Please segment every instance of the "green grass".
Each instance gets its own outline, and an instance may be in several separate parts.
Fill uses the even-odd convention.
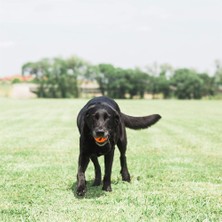
[[[123,112],[136,115],[144,115],[154,113],[160,113],[163,117],[159,123],[147,130],[138,131],[128,130],[128,149],[127,153],[129,170],[133,179],[130,184],[121,181],[118,150],[116,150],[112,176],[112,184],[113,192],[109,193],[102,191],[100,187],[91,187],[94,175],[92,164],[90,164],[86,173],[88,190],[85,198],[77,198],[73,192],[76,182],[77,163],[79,147],[78,142],[79,135],[76,126],[76,116],[81,107],[85,104],[86,100],[20,100],[0,99],[0,221],[60,221],[111,221],[120,222],[131,221],[222,221],[222,101],[176,101],[122,100],[118,101]],[[103,168],[103,158],[100,156],[100,162]]]

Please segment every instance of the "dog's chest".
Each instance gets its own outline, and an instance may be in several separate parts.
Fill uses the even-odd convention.
[[[104,155],[110,152],[111,151],[111,147],[108,145],[103,146],[102,147],[96,146],[94,147],[92,155],[94,155],[99,156]]]

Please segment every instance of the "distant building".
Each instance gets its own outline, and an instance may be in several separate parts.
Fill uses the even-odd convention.
[[[17,80],[21,82],[28,82],[34,79],[35,78],[31,75],[28,75],[24,76],[19,74],[15,74],[15,75],[6,76],[4,77],[0,77],[0,82],[12,82]]]
[[[22,76],[24,75],[15,74],[17,75],[13,75],[2,77],[0,77],[0,96],[14,98],[36,98],[36,94],[32,93],[30,89],[36,87],[36,84],[31,83],[31,82],[34,78],[34,77],[30,75]]]

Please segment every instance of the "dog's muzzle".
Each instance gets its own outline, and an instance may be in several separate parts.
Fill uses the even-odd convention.
[[[96,144],[99,146],[104,146],[108,141],[108,132],[107,132],[103,130],[96,130],[98,131],[94,131],[93,134],[94,139]]]
[[[100,146],[104,146],[108,141],[108,137],[94,137],[94,139],[97,145]]]

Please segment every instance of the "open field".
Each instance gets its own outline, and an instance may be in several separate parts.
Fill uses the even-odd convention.
[[[88,182],[88,191],[85,198],[78,198],[73,194],[76,180],[78,150],[78,133],[75,120],[79,109],[85,104],[86,100],[20,100],[0,99],[0,221],[60,221],[102,221],[118,222],[133,221],[222,221],[222,101],[181,101],[119,100],[118,102],[123,112],[133,115],[143,115],[155,113],[161,114],[163,118],[154,126],[149,129],[141,131],[128,130],[128,149],[127,153],[129,170],[133,179],[130,184],[121,181],[118,149],[116,150],[112,178],[112,184],[113,192],[109,193],[102,191],[100,187],[91,187],[93,176],[92,164],[89,165],[86,175]],[[100,156],[100,162],[103,168],[103,158]]]

